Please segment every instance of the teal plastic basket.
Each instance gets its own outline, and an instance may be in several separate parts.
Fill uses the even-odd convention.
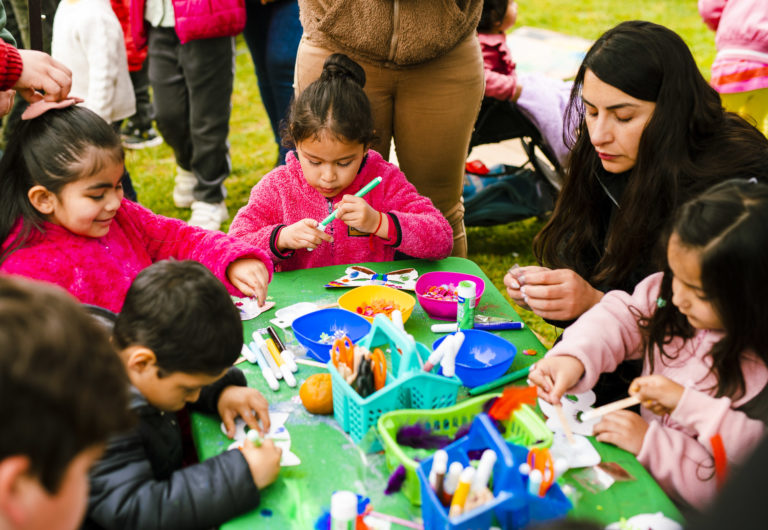
[[[327,364],[332,378],[332,387],[334,410],[334,417],[342,428],[357,443],[361,441],[371,427],[374,427],[382,414],[399,409],[426,409],[439,408],[455,404],[461,381],[454,376],[450,378],[422,371],[422,366],[430,354],[429,349],[408,336],[383,315],[377,315],[370,333],[356,343],[371,350],[377,347],[389,347],[391,367],[388,371],[385,386],[364,399],[343,379],[331,362]],[[398,348],[402,353],[398,354]]]

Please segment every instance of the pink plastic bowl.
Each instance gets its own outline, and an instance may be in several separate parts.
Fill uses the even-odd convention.
[[[478,305],[485,289],[485,281],[474,275],[456,272],[438,271],[426,273],[419,277],[415,286],[415,290],[419,304],[432,318],[442,320],[455,320],[457,311],[457,303],[448,301],[437,300],[424,297],[424,293],[432,286],[448,285],[452,284],[457,287],[460,281],[465,280],[473,281],[476,285],[476,302]]]

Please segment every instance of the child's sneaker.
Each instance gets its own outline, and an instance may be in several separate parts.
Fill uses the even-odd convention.
[[[136,128],[129,130],[123,130],[122,133],[123,138],[122,142],[124,147],[128,149],[140,149],[158,146],[163,143],[163,139],[152,126],[150,128],[143,130]]]
[[[197,180],[192,172],[177,166],[177,172],[175,178],[175,185],[173,191],[173,200],[176,207],[181,208],[189,208],[194,201],[193,190],[197,183]]]
[[[222,223],[227,220],[229,216],[226,205],[224,201],[217,203],[209,203],[201,201],[195,201],[191,204],[192,214],[187,225],[200,227],[209,230],[219,230]]]

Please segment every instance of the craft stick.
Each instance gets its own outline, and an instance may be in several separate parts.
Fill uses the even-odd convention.
[[[585,412],[581,416],[581,420],[582,422],[603,416],[609,413],[627,408],[641,403],[641,399],[631,396],[605,405]]]
[[[527,377],[530,371],[530,366],[524,368],[506,375],[492,382],[470,389],[468,393],[472,396],[478,395],[495,389],[517,380]]]
[[[382,177],[379,176],[374,179],[356,193],[355,194],[356,197],[362,197],[382,182]],[[338,211],[338,207],[327,217],[319,224],[318,228],[322,230],[336,218]]]
[[[410,521],[386,514],[381,513],[379,512],[373,511],[368,514],[367,518],[370,517],[402,526],[408,528],[416,530],[424,530],[424,526],[419,523]]]
[[[295,362],[298,364],[302,364],[303,365],[327,369],[327,364],[307,359],[299,358],[295,358]]]
[[[574,444],[575,440],[573,434],[569,425],[561,404],[559,403],[552,405],[557,414],[568,442],[570,444]]]

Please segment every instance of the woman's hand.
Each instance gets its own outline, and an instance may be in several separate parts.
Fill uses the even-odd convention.
[[[307,248],[313,250],[323,242],[333,242],[332,236],[317,228],[320,224],[314,219],[306,218],[283,228],[280,232],[276,244],[277,248],[281,250],[291,250]]]
[[[508,294],[513,301],[522,308],[530,310],[531,308],[529,307],[524,299],[524,295],[520,290],[522,284],[519,279],[527,274],[536,271],[550,271],[547,267],[534,266],[518,267],[516,264],[514,267],[509,269],[503,280],[505,286]]]
[[[538,389],[538,396],[552,404],[559,404],[563,395],[579,381],[585,370],[583,364],[577,358],[567,355],[557,355],[559,356],[546,357],[533,365],[529,373],[529,379]]]
[[[520,286],[519,291],[524,303],[536,314],[546,319],[555,320],[571,320],[575,319],[599,302],[604,293],[594,288],[585,280],[575,272],[569,269],[558,269],[552,270],[539,267],[529,271],[527,267],[513,270],[516,274],[516,280]],[[525,271],[520,274],[516,271]]]
[[[621,410],[606,415],[594,428],[594,433],[597,441],[608,443],[612,444],[637,456],[641,450],[645,435],[648,429],[648,424],[641,416],[634,412],[626,410]]]
[[[388,225],[388,218],[373,208],[361,197],[357,197],[353,195],[344,195],[342,199],[337,205],[338,211],[337,218],[349,226],[363,232],[377,235],[382,232],[383,227],[385,235],[387,233]],[[381,218],[381,225],[379,222]]]
[[[684,387],[664,376],[660,375],[650,375],[636,378],[631,384],[629,390],[629,394],[639,398],[642,406],[648,409],[655,414],[660,415],[670,414],[677,406],[684,391]]]
[[[233,261],[228,267],[226,274],[231,284],[247,296],[255,297],[261,306],[265,303],[269,278],[269,273],[264,263],[259,260],[251,258],[244,258]]]

